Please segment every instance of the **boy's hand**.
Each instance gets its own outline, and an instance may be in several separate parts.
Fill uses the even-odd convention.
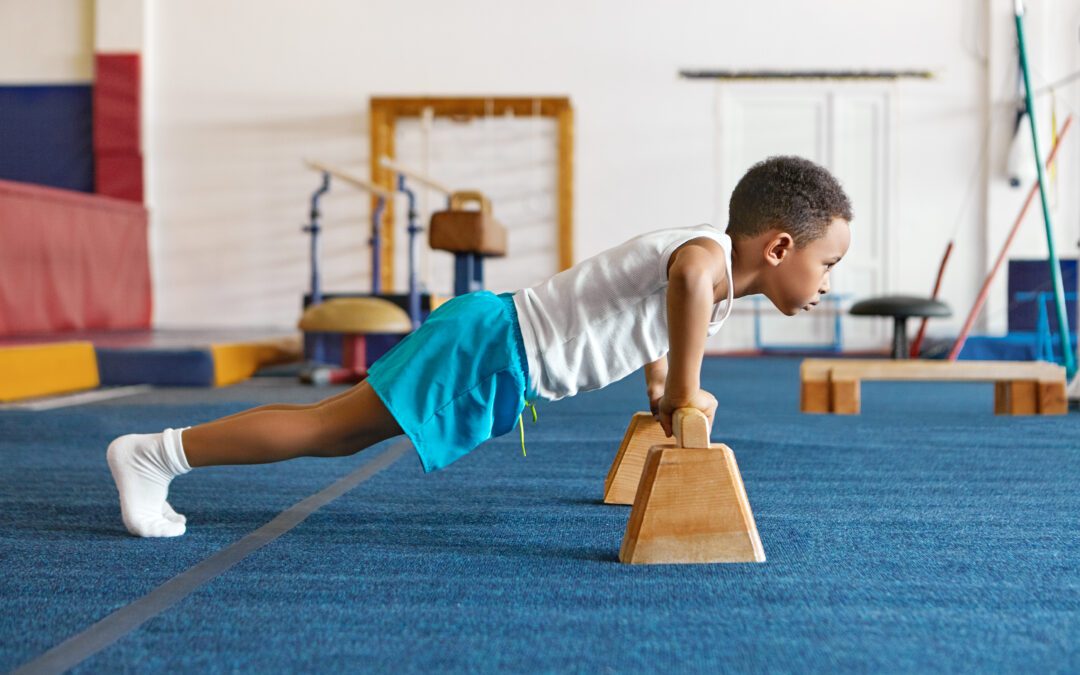
[[[666,386],[666,380],[668,373],[668,366],[667,357],[664,356],[651,363],[645,365],[644,370],[646,382],[647,394],[650,405],[650,410],[654,418],[659,420],[659,401],[663,396]]]
[[[672,428],[672,413],[679,408],[695,408],[702,411],[707,417],[711,428],[717,406],[717,402],[714,396],[705,390],[698,389],[694,394],[684,400],[674,400],[665,393],[659,402],[659,420],[666,436],[670,437],[673,435]]]
[[[651,384],[647,386],[647,395],[649,400],[650,410],[654,418],[659,422],[659,404],[664,394],[665,388],[663,384]]]

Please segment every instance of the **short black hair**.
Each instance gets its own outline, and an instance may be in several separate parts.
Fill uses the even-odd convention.
[[[773,229],[781,229],[793,235],[796,247],[800,248],[824,235],[830,223],[836,218],[851,222],[852,214],[850,201],[837,180],[824,168],[806,159],[795,156],[774,156],[755,164],[741,179],[732,193],[729,205],[729,218],[726,233],[733,238],[747,238],[757,236]]]

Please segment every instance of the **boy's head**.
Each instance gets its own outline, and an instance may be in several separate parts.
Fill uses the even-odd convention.
[[[741,179],[734,190],[730,200],[727,234],[735,239],[752,238],[774,229],[789,232],[794,238],[796,247],[801,248],[824,235],[832,221],[837,218],[850,222],[852,218],[850,201],[837,180],[824,168],[808,160],[793,156],[776,156],[767,159],[753,166]]]
[[[755,271],[752,292],[765,294],[779,310],[789,315],[811,309],[830,288],[829,270],[846,254],[850,241],[849,222],[852,217],[850,202],[837,180],[825,169],[807,160],[796,157],[781,156],[770,158],[753,166],[737,185],[731,198],[727,231],[736,247],[746,254],[745,262]]]

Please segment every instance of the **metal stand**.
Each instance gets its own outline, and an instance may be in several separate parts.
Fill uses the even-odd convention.
[[[311,234],[310,243],[310,301],[312,305],[322,303],[322,295],[319,266],[320,256],[320,249],[319,234],[321,230],[319,201],[323,194],[330,190],[330,173],[323,171],[321,186],[311,195],[310,222],[301,229],[303,231]],[[311,356],[316,362],[321,362],[324,356],[324,350],[321,341],[315,341],[311,347]]]
[[[458,252],[454,254],[455,258],[454,292],[455,296],[483,290],[483,258],[479,254]]]
[[[420,326],[420,303],[418,273],[419,239],[418,235],[424,230],[417,223],[416,199],[414,193],[406,187],[404,174],[398,174],[398,190],[406,195],[408,200],[408,226],[407,230],[409,235],[409,280],[408,284],[409,306],[408,313],[414,330]]]

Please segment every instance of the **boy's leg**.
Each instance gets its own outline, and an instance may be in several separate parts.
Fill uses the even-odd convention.
[[[197,466],[275,462],[302,456],[338,456],[349,455],[403,432],[367,382],[363,382],[346,392],[311,406],[266,406],[184,430],[181,444],[181,431],[170,429],[161,434],[122,436],[109,446],[108,459],[120,496],[125,525],[131,533],[140,536],[177,536],[185,531],[184,519],[173,511],[165,500],[171,479]]]
[[[351,388],[338,393],[334,396],[314,404],[271,404],[242,411],[219,419],[218,421],[230,420],[234,418],[250,414],[257,411],[278,410],[298,410],[311,408],[315,406],[325,404],[350,394]]]
[[[183,432],[183,449],[190,467],[232,464],[252,464],[276,462],[303,456],[333,457],[350,455],[374,444],[403,433],[400,427],[371,387],[364,381],[345,392],[314,405],[290,407],[266,406],[190,428]]]

